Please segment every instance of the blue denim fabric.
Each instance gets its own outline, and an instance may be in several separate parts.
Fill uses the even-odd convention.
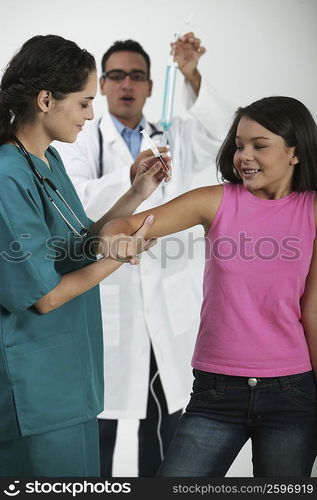
[[[273,378],[258,378],[255,387],[249,386],[247,377],[226,376],[194,370],[195,377],[190,401],[181,419],[177,430],[158,473],[159,476],[186,477],[200,476],[205,477],[224,477],[240,450],[248,439],[252,439],[252,450],[253,472],[255,477],[309,477],[317,452],[317,387],[313,372]]]

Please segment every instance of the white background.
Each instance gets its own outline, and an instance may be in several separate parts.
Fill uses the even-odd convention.
[[[4,69],[8,61],[25,40],[37,34],[58,34],[71,39],[94,54],[99,68],[102,55],[115,40],[131,38],[140,42],[151,57],[154,91],[145,108],[146,117],[154,122],[160,118],[166,60],[169,53],[169,44],[175,32],[184,31],[184,21],[192,14],[193,30],[202,40],[207,52],[200,61],[200,69],[212,84],[236,107],[245,105],[256,99],[271,95],[288,95],[302,100],[317,118],[317,79],[316,58],[317,36],[317,0],[158,0],[122,0],[118,1],[100,0],[56,0],[50,3],[39,0],[17,0],[11,2],[0,0],[1,13],[0,24],[0,70]],[[120,424],[114,467],[116,476],[136,476],[136,422],[127,420]],[[250,448],[248,443],[229,471],[230,476],[252,476]],[[211,169],[197,178],[194,185],[215,183],[215,171]],[[182,114],[181,99],[181,79],[178,75],[175,103],[175,111]],[[195,264],[196,279],[201,282],[202,254]],[[96,115],[100,114],[105,101],[98,95],[95,104]],[[316,463],[313,475],[317,475]]]

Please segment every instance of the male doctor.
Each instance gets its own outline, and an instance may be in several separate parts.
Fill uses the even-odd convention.
[[[101,476],[111,477],[118,419],[139,419],[139,451],[138,458],[139,476],[155,476],[187,400],[192,380],[190,364],[199,316],[199,297],[195,296],[193,279],[188,264],[189,232],[184,232],[161,240],[153,251],[143,256],[139,266],[125,265],[101,283],[100,289],[103,314],[105,373],[105,411],[99,415]],[[157,144],[162,140],[162,130],[159,125],[150,124],[143,115],[143,107],[152,90],[149,56],[136,41],[127,40],[114,43],[103,56],[100,83],[101,94],[106,97],[108,106],[101,118],[88,123],[74,144],[58,144],[57,147],[89,217],[95,221],[130,187],[140,161],[152,154],[139,131],[144,128]],[[193,33],[187,33],[172,44],[174,59],[184,77],[189,107],[186,119],[174,118],[167,135],[173,163],[172,180],[157,190],[138,210],[142,211],[165,202],[190,188],[194,174],[209,166],[211,175],[214,159],[225,133],[226,119],[231,119],[232,111],[200,74],[196,66],[205,50]]]

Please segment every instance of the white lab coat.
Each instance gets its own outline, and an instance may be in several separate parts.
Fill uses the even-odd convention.
[[[191,360],[199,319],[199,295],[195,294],[195,284],[188,268],[188,231],[160,240],[154,248],[143,255],[139,266],[124,265],[100,284],[104,336],[105,378],[105,411],[98,417],[111,419],[132,418],[145,419],[149,382],[150,344],[151,340],[166,398],[169,413],[182,409],[188,400],[192,379]],[[103,137],[103,178],[98,178],[99,149],[98,134],[98,120],[87,123],[74,144],[55,143],[57,147],[89,217],[95,221],[104,214],[130,186],[130,168],[133,160],[126,144],[116,129],[108,112],[104,112],[99,126]],[[155,193],[139,207],[138,212],[156,206],[184,192],[191,186],[193,174],[207,167],[213,172],[215,157],[225,133],[228,120],[232,118],[232,111],[207,82],[202,79],[199,96],[190,109],[185,119],[175,118],[168,135],[173,161],[173,179],[163,187],[159,187]],[[188,97],[192,104],[195,99],[191,87],[187,85]],[[141,150],[148,149],[148,145],[142,141]],[[151,129],[147,123],[145,129],[151,134]],[[166,251],[172,259],[166,258]]]

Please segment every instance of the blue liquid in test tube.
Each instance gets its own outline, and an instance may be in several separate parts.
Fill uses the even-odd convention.
[[[177,71],[178,67],[177,63],[173,61],[173,54],[169,58],[168,63],[166,68],[164,92],[163,105],[162,115],[160,124],[161,124],[164,130],[168,130],[168,128],[172,125],[173,111],[174,98],[176,79]]]

